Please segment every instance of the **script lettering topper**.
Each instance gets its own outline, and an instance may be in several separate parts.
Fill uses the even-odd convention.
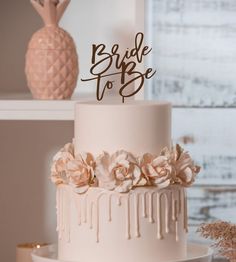
[[[83,81],[96,81],[97,83],[96,87],[97,87],[96,95],[99,102],[103,99],[106,89],[113,89],[114,81],[107,80],[112,76],[118,75],[120,80],[120,84],[119,93],[122,98],[122,102],[124,103],[125,98],[133,96],[139,92],[144,85],[145,79],[149,79],[155,75],[156,71],[151,68],[145,69],[145,71],[141,72],[137,70],[137,65],[142,63],[145,56],[147,56],[153,49],[147,46],[143,46],[144,37],[143,33],[140,32],[136,34],[135,39],[134,48],[126,50],[123,55],[119,53],[119,44],[114,44],[109,53],[106,49],[106,44],[92,44],[92,57],[91,61],[92,65],[90,71],[92,77],[88,79],[80,79]],[[127,92],[127,87],[134,83],[134,82],[138,83],[136,89],[129,92]],[[105,79],[105,85],[102,86],[101,81],[103,79]],[[118,69],[115,73],[112,68]]]

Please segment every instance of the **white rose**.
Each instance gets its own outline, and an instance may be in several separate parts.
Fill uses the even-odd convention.
[[[142,159],[141,162],[141,169],[144,176],[146,180],[148,185],[154,185],[158,187],[159,188],[165,188],[169,186],[171,182],[172,168],[172,166],[170,165],[168,157],[163,155],[159,156],[154,156],[150,154],[145,154]]]
[[[109,190],[114,190],[118,192],[127,192],[137,185],[141,177],[141,172],[139,167],[138,167],[136,159],[129,153],[122,150],[117,152],[110,156],[109,154],[105,152],[98,157],[96,164],[96,176],[99,182],[99,186],[105,188]]]

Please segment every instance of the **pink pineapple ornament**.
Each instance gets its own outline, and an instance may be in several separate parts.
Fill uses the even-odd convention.
[[[59,21],[70,1],[71,0],[46,0],[42,1],[36,0],[31,0],[32,4],[43,20],[45,24],[43,28],[34,33],[29,43],[26,55],[26,65],[25,70],[28,86],[34,98],[39,99],[67,99],[71,97],[76,86],[79,69],[78,68],[78,58],[74,42],[71,36],[64,30],[58,26]]]

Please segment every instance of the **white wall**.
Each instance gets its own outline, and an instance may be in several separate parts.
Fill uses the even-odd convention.
[[[113,44],[119,44],[121,54],[128,48],[134,47],[134,41],[135,35],[139,30],[144,31],[144,0],[99,0],[101,1],[91,0],[86,1],[82,0],[75,0],[77,1],[72,1],[61,22],[62,26],[71,33],[76,43],[77,49],[79,55],[80,73],[75,93],[79,94],[82,92],[88,93],[95,92],[96,85],[96,81],[82,82],[81,79],[92,78],[89,72],[91,65],[91,50],[92,44],[96,44],[105,43],[109,51]],[[108,95],[118,95],[118,88],[114,88],[106,93]],[[119,82],[118,77],[114,77],[112,80]]]

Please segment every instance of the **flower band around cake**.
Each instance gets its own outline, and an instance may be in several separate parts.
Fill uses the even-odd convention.
[[[113,155],[103,151],[96,159],[91,153],[83,153],[75,155],[73,143],[68,143],[54,156],[51,168],[51,181],[57,185],[64,184],[72,186],[75,192],[80,194],[86,192],[91,187],[98,187],[122,193],[128,192],[136,187],[143,186],[155,186],[160,189],[169,187],[170,185],[177,184],[186,187],[191,186],[195,180],[196,175],[200,172],[200,167],[195,164],[188,152],[184,151],[178,144],[169,149],[167,147],[162,150],[159,155],[154,155],[147,153],[140,157],[137,157],[130,153],[124,150],[116,151]]]

